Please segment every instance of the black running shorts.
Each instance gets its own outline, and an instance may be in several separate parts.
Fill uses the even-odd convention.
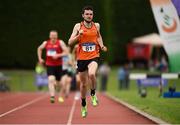
[[[97,58],[95,58],[88,60],[79,60],[77,61],[77,65],[78,69],[77,67],[78,72],[83,72],[87,70],[88,70],[88,65],[92,62],[94,61],[97,62],[98,65],[99,60],[98,56]]]
[[[63,70],[63,74],[62,72],[63,75],[68,75],[70,77],[74,76],[73,75],[73,73],[67,70]]]
[[[48,76],[52,75],[55,76],[56,80],[59,81],[60,81],[62,74],[62,66],[47,66],[47,74]]]

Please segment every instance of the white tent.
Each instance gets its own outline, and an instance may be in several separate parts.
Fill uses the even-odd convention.
[[[158,34],[154,33],[147,35],[135,38],[133,40],[134,43],[147,44],[148,44],[156,46],[162,46],[163,45],[163,41]]]

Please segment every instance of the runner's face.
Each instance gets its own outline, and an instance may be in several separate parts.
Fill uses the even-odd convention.
[[[93,11],[91,10],[85,10],[83,15],[82,13],[82,16],[87,23],[90,23],[92,21],[93,17]]]
[[[50,32],[50,36],[49,36],[52,41],[53,41],[57,40],[58,36],[57,32]]]

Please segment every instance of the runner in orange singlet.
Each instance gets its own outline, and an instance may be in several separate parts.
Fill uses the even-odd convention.
[[[84,21],[75,25],[72,33],[68,43],[70,45],[72,45],[77,42],[78,43],[77,56],[77,64],[78,68],[77,68],[79,73],[81,84],[80,89],[81,93],[82,103],[81,113],[82,117],[86,117],[87,115],[86,95],[87,91],[87,83],[89,83],[90,81],[91,87],[91,99],[93,107],[98,105],[98,101],[97,97],[95,93],[96,85],[96,73],[98,66],[98,60],[100,56],[100,52],[99,54],[100,49],[103,51],[107,51],[106,45],[105,47],[100,33],[100,27],[99,23],[95,23],[91,20],[93,20],[93,8],[90,6],[85,6],[82,11],[82,16],[84,20]]]

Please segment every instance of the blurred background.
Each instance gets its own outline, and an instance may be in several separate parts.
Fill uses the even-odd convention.
[[[15,76],[19,77],[19,83],[25,82],[29,82],[31,80],[22,80],[26,77],[20,77],[26,73],[27,69],[34,70],[37,62],[37,48],[43,41],[48,39],[50,30],[54,29],[58,31],[60,39],[64,40],[66,44],[72,32],[75,23],[82,21],[81,12],[82,8],[86,5],[92,5],[94,9],[94,22],[99,22],[101,26],[101,33],[105,44],[109,49],[108,53],[102,53],[101,64],[104,61],[108,62],[111,65],[117,66],[121,65],[126,61],[131,58],[132,61],[140,60],[140,64],[143,61],[146,65],[151,56],[150,51],[146,50],[148,58],[135,58],[128,57],[134,54],[128,54],[128,50],[131,50],[131,48],[128,49],[128,43],[132,43],[134,37],[142,36],[151,33],[158,33],[151,9],[150,2],[147,0],[97,0],[76,1],[66,0],[58,0],[48,1],[44,0],[32,1],[29,0],[25,1],[21,0],[17,0],[13,1],[8,0],[6,1],[0,1],[0,10],[1,14],[0,27],[1,27],[0,34],[0,69],[15,69]],[[24,70],[22,73],[18,72],[19,69]],[[136,48],[142,48],[142,45],[139,46]],[[159,53],[160,49],[156,49]],[[21,84],[19,87],[23,88]]]
[[[134,37],[140,36],[154,32],[158,32],[156,26],[151,9],[150,4],[148,0],[97,0],[87,0],[83,1],[79,0],[74,1],[68,0],[58,0],[48,1],[44,0],[32,1],[29,0],[25,1],[21,0],[17,0],[13,1],[8,0],[6,1],[0,1],[0,8],[1,16],[0,25],[1,29],[0,34],[1,34],[0,41],[1,45],[0,54],[0,67],[5,68],[13,68],[30,69],[34,68],[37,60],[36,51],[38,45],[48,38],[49,32],[52,29],[56,29],[59,33],[59,37],[67,43],[70,36],[75,23],[82,21],[81,15],[81,11],[84,5],[92,5],[94,8],[94,22],[99,22],[101,25],[101,31],[105,44],[109,47],[109,52],[103,55],[104,59],[107,60],[111,64],[121,64],[126,58],[126,43],[131,42]]]

